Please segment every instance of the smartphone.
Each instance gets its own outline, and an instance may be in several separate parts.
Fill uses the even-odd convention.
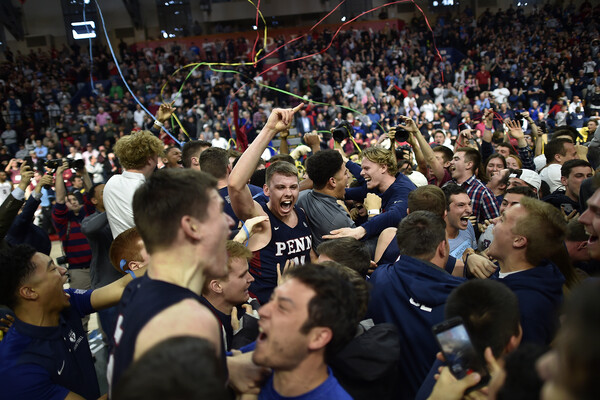
[[[570,215],[574,210],[573,206],[569,203],[562,203],[561,206],[561,208],[566,215]]]
[[[483,356],[478,354],[471,342],[470,338],[461,318],[456,317],[438,324],[433,327],[433,332],[440,347],[449,368],[452,373],[457,379],[461,379],[467,375],[476,372],[481,375],[481,379],[478,384],[468,389],[465,393],[487,385],[490,379]]]

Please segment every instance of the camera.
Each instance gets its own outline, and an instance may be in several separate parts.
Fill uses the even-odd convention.
[[[543,133],[547,133],[547,126],[545,121],[540,121],[538,124],[539,127],[542,132]]]
[[[407,142],[410,136],[410,132],[404,128],[397,126],[395,129],[395,140],[399,143]]]
[[[346,139],[353,137],[354,130],[353,125],[346,121],[341,122],[341,123],[331,130],[332,135],[334,140],[338,143],[342,142]]]
[[[516,115],[515,113],[515,118],[514,118],[517,123],[518,121],[519,126],[523,126],[524,122],[526,119],[525,115],[522,113],[517,113]]]
[[[30,169],[33,170],[35,169],[35,166],[33,162],[30,157],[26,157],[22,162],[18,163],[19,168],[20,167],[24,164],[28,166],[29,166]]]
[[[71,168],[78,170],[83,170],[85,166],[84,161],[85,160],[79,159],[75,160],[71,159],[65,159],[68,163],[68,167]],[[55,160],[50,160],[46,161],[45,166],[51,169],[55,170],[62,165],[64,161],[60,159],[53,159]]]

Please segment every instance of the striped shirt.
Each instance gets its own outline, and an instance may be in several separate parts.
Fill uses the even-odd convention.
[[[73,269],[84,268],[89,268],[92,255],[91,249],[88,240],[81,230],[81,221],[88,215],[95,213],[95,207],[84,194],[84,207],[81,208],[79,215],[75,215],[71,210],[70,212],[65,204],[56,203],[52,211],[52,216],[53,224],[59,237],[63,244],[63,248],[69,264],[69,268]],[[67,241],[67,231],[69,232]]]

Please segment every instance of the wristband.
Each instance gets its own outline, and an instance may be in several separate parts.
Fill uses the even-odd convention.
[[[161,122],[157,120],[156,121],[155,119],[154,124],[162,128],[163,126],[164,128],[164,123]]]
[[[462,258],[465,265],[466,265],[468,257],[469,256],[472,254],[475,254],[476,252],[475,250],[471,248],[467,248],[463,253]]]
[[[247,236],[246,243],[246,247],[248,246],[248,242],[250,237],[250,234],[245,224],[246,223],[243,223],[242,228],[246,234]]]
[[[468,268],[467,263],[468,259],[471,254],[472,253],[469,253],[464,257],[463,262],[464,266],[463,267],[463,277],[465,277],[466,279],[468,272]]]
[[[368,210],[368,214],[369,216],[372,215],[378,215],[380,214],[380,210],[378,209],[370,209],[372,210]]]

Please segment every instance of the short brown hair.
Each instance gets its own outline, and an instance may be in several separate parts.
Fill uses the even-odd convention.
[[[421,211],[429,211],[443,218],[445,216],[446,206],[446,199],[443,190],[434,185],[425,185],[417,188],[409,193],[408,198],[407,206],[410,212]]]
[[[231,148],[227,150],[228,156],[228,158],[232,158],[233,157],[234,159],[239,157],[243,154],[242,153],[238,151],[233,148]]]
[[[295,165],[295,161],[293,157],[292,157],[288,154],[275,154],[277,155],[273,155],[269,160],[269,163],[272,164],[283,161],[287,162],[293,165]]]
[[[452,161],[453,155],[454,154],[452,150],[451,149],[447,147],[442,145],[439,145],[432,148],[433,151],[436,152],[440,153],[444,161],[444,162],[448,162]]]
[[[192,157],[198,157],[204,149],[210,148],[212,146],[211,142],[201,140],[192,141],[188,142],[183,146],[182,153],[182,163],[185,168],[191,168],[191,161]]]
[[[465,162],[472,162],[473,166],[471,170],[472,173],[476,174],[477,170],[481,168],[481,155],[479,151],[475,149],[468,147],[462,147],[455,150],[455,154],[459,152],[465,152],[464,158]]]
[[[565,138],[559,137],[558,138],[554,138],[548,142],[544,148],[544,154],[546,157],[546,162],[549,163],[557,162],[555,158],[557,154],[565,157],[567,151],[565,147],[566,144],[573,144],[573,140]]]
[[[134,221],[145,244],[147,252],[151,254],[162,248],[169,247],[176,238],[182,216],[186,215],[193,216],[202,222],[207,216],[207,210],[210,200],[210,190],[217,188],[217,179],[205,173],[190,169],[162,169],[153,173],[147,181],[136,190],[133,200]]]
[[[121,137],[114,146],[114,153],[118,158],[121,165],[126,169],[140,169],[146,165],[148,158],[155,156],[163,156],[164,152],[164,146],[163,142],[149,131],[140,131]]]
[[[369,288],[366,280],[355,270],[351,268],[334,261],[324,261],[318,265],[321,265],[328,268],[335,268],[342,273],[342,274],[353,286],[356,292],[356,297],[358,308],[358,319],[362,320],[367,313],[369,297]]]
[[[563,216],[559,210],[550,204],[539,200],[523,196],[520,201],[520,206],[527,210],[527,215],[521,218],[516,222],[513,233],[527,237],[526,260],[533,265],[537,265],[545,258],[551,257],[557,250],[563,248],[563,243],[566,233],[566,222]]]
[[[398,171],[397,163],[395,153],[387,149],[379,147],[371,147],[364,150],[362,154],[363,156],[363,161],[365,157],[372,162],[378,164],[387,166],[388,172],[390,175],[395,176]]]
[[[280,161],[270,165],[266,170],[266,183],[268,186],[272,178],[276,174],[287,176],[293,176],[298,177],[298,171],[296,167],[292,164],[288,162],[284,161]]]
[[[142,257],[141,253],[142,247],[139,242],[142,239],[136,227],[133,227],[122,232],[112,242],[109,252],[109,259],[114,268],[119,272],[124,274],[129,269],[128,264],[132,261],[142,261]],[[125,260],[125,265],[122,270],[120,266],[121,260]]]
[[[435,256],[437,247],[442,241],[446,240],[446,225],[444,220],[441,216],[428,211],[418,211],[412,212],[399,223],[396,236],[400,254],[424,260],[429,261]]]
[[[199,159],[200,169],[218,179],[224,179],[227,175],[227,170],[229,163],[228,155],[226,150],[218,147],[212,147],[205,150],[200,154]]]
[[[351,237],[345,237],[323,241],[317,248],[317,254],[321,254],[326,256],[334,261],[355,271],[363,277],[363,279],[366,278],[370,264],[371,259],[369,251],[365,243]]]

